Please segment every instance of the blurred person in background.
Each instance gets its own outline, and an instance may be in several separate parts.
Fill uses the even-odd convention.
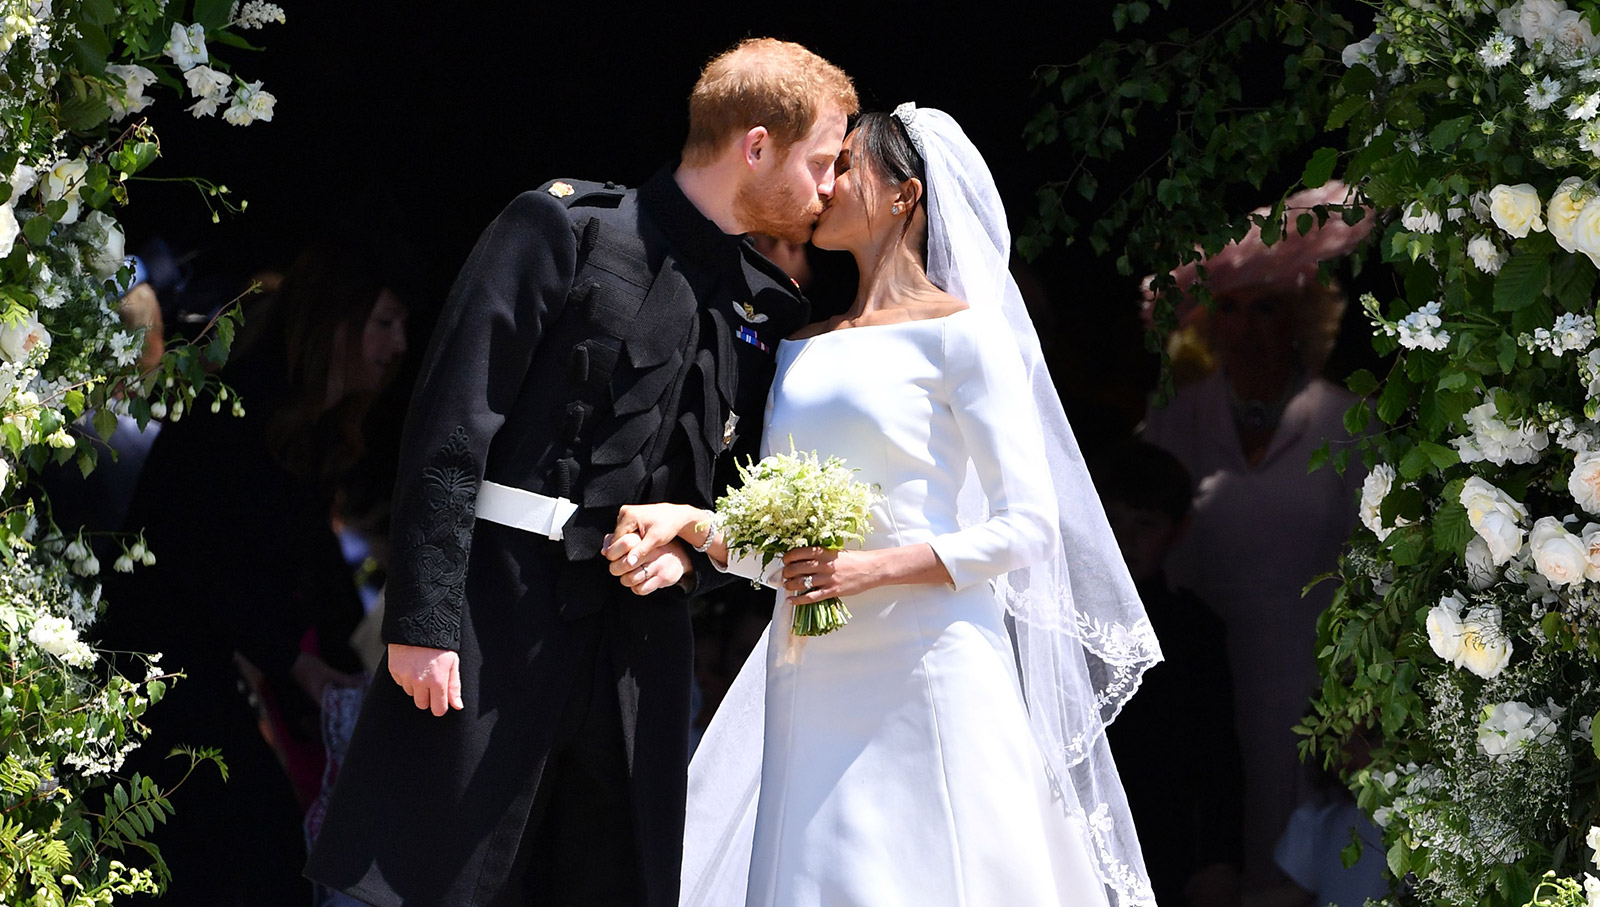
[[[174,745],[218,747],[229,768],[227,784],[208,771],[196,774],[182,821],[160,828],[155,838],[174,875],[163,904],[282,905],[309,901],[309,888],[298,872],[304,860],[300,808],[283,768],[264,735],[242,675],[253,677],[286,714],[314,713],[325,687],[354,685],[357,661],[344,642],[363,611],[330,524],[335,491],[362,452],[362,420],[373,397],[386,386],[405,353],[407,306],[369,257],[349,242],[327,240],[302,253],[276,295],[258,305],[221,377],[234,394],[216,412],[200,401],[179,420],[176,402],[146,464],[125,522],[129,531],[141,531],[158,560],[153,568],[107,578],[106,596],[113,601],[103,642],[112,649],[165,653],[164,666],[187,674],[147,715],[152,737],[130,759],[130,770],[165,776],[161,761]]]

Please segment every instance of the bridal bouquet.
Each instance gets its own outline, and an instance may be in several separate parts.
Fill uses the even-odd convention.
[[[875,487],[853,479],[854,472],[835,456],[821,462],[815,452],[795,452],[791,441],[791,453],[770,455],[758,462],[738,467],[742,485],[718,500],[716,511],[731,557],[760,553],[763,569],[792,549],[811,546],[839,549],[853,542],[860,543],[871,530],[870,509],[878,498]],[[791,630],[798,636],[820,636],[842,627],[852,617],[841,599],[833,598],[795,606]]]

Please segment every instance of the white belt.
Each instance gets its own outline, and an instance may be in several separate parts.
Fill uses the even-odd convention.
[[[576,504],[564,498],[549,496],[484,480],[479,487],[476,502],[476,517],[514,528],[546,536],[555,541],[563,540],[563,526],[578,508]]]

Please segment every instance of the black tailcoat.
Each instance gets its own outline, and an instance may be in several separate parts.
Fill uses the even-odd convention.
[[[610,663],[621,710],[644,904],[676,905],[686,779],[692,646],[686,597],[675,590],[639,599],[621,587],[597,553],[622,504],[666,500],[710,505],[731,471],[733,457],[755,449],[776,343],[808,320],[809,308],[791,280],[743,239],[724,234],[683,196],[667,169],[635,192],[608,185],[557,182],[520,196],[488,227],[462,271],[438,326],[408,417],[395,503],[392,578],[386,594],[385,640],[459,651],[466,707],[440,718],[419,709],[382,671],[370,692],[307,871],[311,877],[379,905],[485,905],[506,885],[580,654],[597,646]],[[560,542],[474,518],[476,490],[483,479],[572,500],[580,505]]]

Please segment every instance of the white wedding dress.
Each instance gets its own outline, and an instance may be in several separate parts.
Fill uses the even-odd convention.
[[[1037,419],[1015,417],[1033,399],[1013,337],[999,312],[968,309],[943,318],[846,329],[781,344],[764,433],[765,448],[837,455],[883,493],[866,548],[930,543],[954,581],[952,586],[886,586],[846,600],[854,618],[843,629],[819,638],[795,639],[782,593],[768,635],[736,683],[760,682],[764,658],[765,710],[758,791],[728,784],[754,765],[721,765],[719,753],[752,751],[719,743],[718,734],[753,733],[751,716],[718,712],[692,770],[683,904],[775,907],[1105,906],[1107,897],[1088,854],[1094,842],[1081,813],[1067,809],[1029,725],[1003,608],[990,581],[1018,566],[1046,559],[1058,547],[1056,501]],[[957,497],[970,460],[989,500],[990,518],[965,528],[957,524]]]

